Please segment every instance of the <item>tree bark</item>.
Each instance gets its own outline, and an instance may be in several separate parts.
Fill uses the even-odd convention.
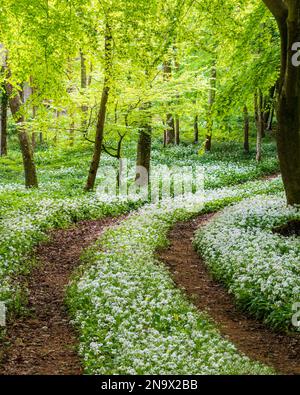
[[[7,122],[8,102],[8,98],[7,93],[5,88],[5,86],[1,95],[1,113],[0,134],[1,135],[0,142],[0,155],[2,156],[6,156],[7,154]]]
[[[150,178],[151,149],[152,141],[152,136],[151,115],[149,111],[148,111],[151,107],[151,103],[145,103],[141,106],[141,110],[145,110],[145,114],[143,118],[143,123],[139,130],[139,135],[137,147],[136,174],[136,180],[140,186],[144,186],[149,184]],[[140,174],[139,168],[142,167],[147,170],[147,176],[145,179],[144,174]]]
[[[14,94],[13,90],[13,86],[8,82],[6,82],[6,91],[8,95],[11,112],[15,120],[17,127],[19,141],[23,159],[24,170],[25,176],[25,186],[28,188],[38,187],[38,184],[33,152],[29,136],[24,126],[24,117],[21,113],[22,101],[19,93]]]
[[[169,112],[166,116],[166,128],[164,132],[164,147],[168,145],[174,144],[175,140],[175,124],[173,115]],[[164,81],[166,81],[170,80],[172,74],[172,70],[170,61],[165,61],[163,67],[163,71]]]
[[[82,93],[83,95],[88,85],[88,81],[86,63],[86,59],[82,51],[80,51],[81,69],[81,87]],[[81,106],[82,116],[82,120],[81,127],[83,132],[86,132],[88,106],[84,104],[84,105]]]
[[[180,121],[178,116],[176,114],[175,119],[175,144],[178,145],[180,144]]]
[[[102,149],[102,144],[103,142],[106,113],[110,89],[110,84],[109,80],[112,67],[112,38],[109,26],[107,23],[106,27],[105,42],[105,74],[101,100],[100,107],[98,113],[98,118],[97,123],[95,140],[93,157],[90,166],[87,182],[85,188],[86,191],[90,191],[94,189],[97,173],[99,166]]]
[[[199,142],[199,134],[198,119],[198,115],[196,115],[194,119],[194,144],[198,144]]]
[[[137,167],[144,167],[147,171],[148,176],[146,181],[145,179],[145,181],[148,185],[149,181],[150,171],[151,151],[151,127],[149,124],[148,126],[144,126],[139,132],[139,137],[137,147]],[[136,174],[136,179],[140,178],[139,177],[139,173],[138,168]]]
[[[276,88],[276,86],[275,85],[271,87],[269,91],[269,95],[266,100],[266,106],[264,114],[264,118],[265,128],[268,132],[269,131],[272,129],[272,122],[274,110],[274,99]]]
[[[300,41],[300,4],[298,0],[290,0],[284,2],[280,0],[263,0],[276,19],[279,28],[281,40],[281,71],[278,90],[277,115],[278,122],[277,141],[279,161],[288,204],[293,205],[300,204],[300,67],[293,64],[295,53],[293,49],[294,44]]]
[[[263,97],[262,93],[260,89],[258,89],[258,95],[256,92],[255,98],[256,104],[254,105],[258,108],[257,117],[257,133],[256,154],[256,162],[260,162],[262,158],[262,141],[264,130],[263,111],[262,112],[263,104]]]
[[[208,102],[207,123],[207,129],[205,147],[205,151],[207,152],[211,151],[212,140],[213,122],[213,106],[215,101],[216,91],[216,78],[217,74],[215,65],[212,66],[211,73],[210,86]]]
[[[174,144],[175,138],[175,124],[174,119],[172,114],[167,114],[167,118],[166,123],[167,126],[165,132],[165,145],[169,145]]]
[[[244,108],[243,113],[244,111],[244,152],[248,154],[250,149],[249,146],[249,115],[247,106],[245,104]]]

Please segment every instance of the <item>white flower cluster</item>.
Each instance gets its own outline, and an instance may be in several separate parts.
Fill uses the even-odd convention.
[[[60,199],[45,199],[40,200],[35,197],[30,197],[24,200],[24,205],[19,209],[12,211],[8,210],[1,213],[0,224],[0,299],[9,302],[15,302],[18,295],[18,286],[16,282],[12,282],[10,278],[14,278],[20,274],[28,273],[31,264],[29,256],[33,248],[37,243],[46,238],[46,231],[52,228],[66,226],[73,222],[85,219],[89,219],[100,218],[109,215],[117,215],[136,207],[142,203],[137,200],[135,201],[120,197],[113,200],[108,196],[93,194],[88,194],[78,198]]]
[[[282,194],[273,196],[262,196],[244,200],[237,205],[227,208],[212,221],[198,230],[195,239],[196,246],[214,275],[228,286],[229,290],[233,293],[238,303],[242,308],[246,309],[275,328],[287,330],[292,327],[293,303],[300,303],[300,245],[298,236],[285,237],[273,231],[276,227],[287,223],[291,220],[300,220],[300,209],[288,207]]]

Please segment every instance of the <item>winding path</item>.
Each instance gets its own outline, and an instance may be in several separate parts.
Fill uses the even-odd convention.
[[[300,335],[296,334],[291,335],[275,333],[259,322],[242,313],[235,305],[234,301],[222,285],[214,280],[205,265],[203,259],[193,250],[192,241],[195,231],[213,217],[213,214],[206,214],[187,222],[179,223],[173,228],[169,235],[170,244],[168,248],[159,253],[159,257],[169,268],[173,279],[178,286],[185,291],[189,298],[199,310],[206,311],[215,322],[223,336],[230,340],[238,349],[252,359],[274,367],[277,372],[284,374],[300,374]]]
[[[105,227],[118,223],[123,217],[107,218],[95,221],[84,221],[66,230],[55,230],[50,233],[50,241],[39,246],[35,251],[35,255],[40,264],[37,268],[32,271],[28,279],[29,299],[29,315],[16,318],[8,324],[5,355],[0,368],[0,375],[82,375],[82,366],[76,350],[77,345],[76,334],[70,323],[70,319],[64,302],[65,296],[65,289],[69,282],[70,277],[75,268],[80,265],[80,256],[82,251],[98,239]]]

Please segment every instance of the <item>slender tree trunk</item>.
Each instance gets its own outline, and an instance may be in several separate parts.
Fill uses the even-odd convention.
[[[263,94],[260,88],[259,92],[260,98],[259,104],[261,105],[259,106],[260,118],[261,130],[262,138],[265,138],[265,130],[266,126],[265,119],[266,98]]]
[[[70,129],[69,140],[71,148],[73,145],[74,147],[74,137],[75,127],[75,123],[73,120],[70,125]]]
[[[198,115],[196,115],[194,119],[194,144],[198,144],[199,142],[199,134],[198,119]]]
[[[257,135],[256,154],[256,162],[260,162],[262,158],[262,141],[264,129],[263,114],[262,108],[263,106],[263,96],[261,91],[259,88],[258,93],[258,111],[257,130]]]
[[[148,111],[151,107],[151,103],[149,102],[142,105],[141,110],[145,110],[145,115],[143,118],[143,124],[139,131],[139,135],[137,147],[137,158],[136,163],[137,167],[136,172],[136,180],[141,187],[149,184],[150,178],[151,148],[152,140],[151,113]],[[146,180],[139,170],[140,166],[147,170],[147,175]]]
[[[277,116],[278,122],[277,141],[279,160],[288,204],[293,205],[300,204],[300,103],[300,72],[299,57],[296,52],[295,43],[300,42],[300,2],[297,0],[282,1],[276,0],[263,0],[274,16],[277,22],[279,28],[281,40],[281,70],[278,91]]]
[[[174,144],[175,138],[175,127],[174,118],[172,114],[168,114],[167,117],[166,124],[167,126],[165,132],[165,136],[166,142],[165,140],[166,145],[169,145]]]
[[[107,105],[110,89],[109,82],[110,72],[112,68],[112,38],[109,27],[110,26],[106,25],[105,46],[105,73],[104,82],[100,106],[98,113],[98,118],[97,123],[95,140],[93,157],[90,166],[87,182],[85,188],[86,191],[91,191],[94,187],[101,156],[105,122]]]
[[[272,122],[274,107],[274,99],[276,88],[275,84],[274,86],[271,87],[269,91],[269,95],[266,100],[266,104],[265,108],[264,117],[265,128],[268,132],[269,131],[271,130]]]
[[[213,106],[215,101],[216,91],[216,78],[217,74],[215,65],[212,66],[211,73],[210,86],[208,102],[207,124],[207,131],[206,136],[205,151],[207,152],[211,151],[212,140],[213,122]]]
[[[268,121],[267,126],[267,131],[271,131],[273,130],[273,126],[274,112],[274,106],[271,110]]]
[[[0,155],[2,156],[6,156],[7,154],[7,122],[8,102],[8,97],[5,89],[4,88],[1,97],[1,112],[0,133]]]
[[[178,145],[180,144],[180,121],[178,116],[176,114],[175,119],[175,144]]]
[[[17,126],[18,136],[23,159],[24,170],[25,174],[25,183],[26,187],[30,188],[34,187],[38,187],[38,184],[33,152],[30,140],[27,132],[24,126],[25,119],[21,114],[22,101],[19,93],[14,94],[12,85],[6,81],[6,89],[9,99],[9,103],[12,114],[16,122]]]
[[[86,89],[88,85],[87,71],[86,64],[86,60],[84,55],[82,51],[80,51],[81,69],[81,87],[83,95]],[[87,118],[88,106],[84,104],[84,105],[81,106],[82,116],[82,124],[81,126],[84,133],[86,130],[87,122]]]
[[[244,108],[243,113],[244,111],[244,152],[248,154],[249,152],[249,115],[247,106],[245,104]]]
[[[136,164],[140,167],[144,167],[147,171],[148,176],[147,179],[148,180],[144,180],[148,185],[149,181],[150,170],[151,152],[151,127],[149,124],[148,126],[144,126],[139,132],[139,137],[137,147],[137,160]],[[136,179],[139,179],[139,173],[138,168],[136,174]]]
[[[31,137],[31,143],[33,151],[35,150],[36,144],[36,136],[35,132],[32,132]]]
[[[38,184],[35,164],[34,161],[33,151],[31,145],[29,137],[26,131],[21,124],[18,127],[18,135],[20,143],[23,159],[24,168],[25,172],[25,184],[27,188],[39,187],[38,186]]]

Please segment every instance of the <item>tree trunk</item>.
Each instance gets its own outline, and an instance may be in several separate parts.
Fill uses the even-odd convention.
[[[248,154],[249,152],[249,115],[247,106],[245,104],[244,109],[244,152]]]
[[[211,151],[212,140],[213,122],[213,106],[215,101],[216,91],[216,75],[217,77],[216,68],[214,64],[211,70],[210,88],[208,102],[207,124],[207,131],[206,136],[205,151],[207,152]]]
[[[262,138],[265,138],[265,130],[266,126],[265,119],[266,99],[266,98],[263,94],[261,90],[259,90],[260,99],[259,103],[260,103],[259,109],[260,115],[260,121]]]
[[[105,44],[105,73],[104,82],[100,106],[98,113],[98,118],[97,123],[95,140],[93,157],[90,166],[87,182],[85,188],[86,191],[90,191],[94,189],[97,173],[99,166],[102,149],[103,138],[107,106],[110,88],[109,83],[110,72],[112,67],[112,38],[108,24],[106,25]]]
[[[169,112],[166,116],[166,128],[164,132],[164,147],[168,145],[174,144],[175,140],[175,124],[173,115]],[[170,80],[172,74],[172,70],[170,61],[166,61],[163,65],[163,75],[164,81],[166,81]]]
[[[88,84],[87,71],[86,64],[86,60],[84,55],[82,51],[80,51],[81,69],[81,86],[82,94],[84,94],[84,92],[86,89]],[[81,127],[83,132],[86,132],[87,122],[87,116],[88,108],[85,104],[81,106],[82,116],[82,122]]]
[[[180,144],[180,121],[178,116],[176,114],[175,119],[175,144],[178,145]]]
[[[174,144],[175,138],[175,126],[174,119],[172,114],[168,114],[166,123],[167,127],[165,131],[165,145],[169,145]]]
[[[28,135],[24,126],[25,117],[21,115],[22,100],[19,93],[14,94],[12,85],[6,81],[6,89],[9,99],[9,103],[12,114],[16,122],[17,126],[18,136],[23,159],[24,170],[25,174],[25,183],[26,187],[30,188],[34,187],[38,187],[38,184],[33,152],[29,136]]]
[[[151,127],[149,124],[148,126],[144,126],[139,132],[139,137],[137,147],[137,163],[136,161],[137,166],[144,167],[147,171],[148,176],[144,183],[148,184],[149,182],[150,169],[151,151]],[[136,179],[139,179],[139,173],[138,168],[136,174]]]
[[[35,150],[36,144],[36,136],[35,132],[32,132],[31,137],[31,143],[33,151]]]
[[[6,156],[7,154],[7,121],[8,101],[8,97],[5,89],[4,88],[1,97],[1,112],[0,133],[1,136],[0,141],[0,155],[2,156]]]
[[[38,187],[38,183],[37,178],[35,165],[34,161],[33,152],[28,134],[21,124],[18,127],[18,135],[22,153],[25,173],[25,184],[27,188],[29,188]]]
[[[198,120],[198,116],[199,115],[195,116],[194,121],[194,144],[198,144],[199,142],[199,133]]]
[[[264,117],[265,129],[268,131],[270,131],[272,127],[272,123],[274,108],[274,100],[276,88],[275,84],[274,86],[271,87],[269,91],[269,95],[266,100],[266,104],[265,108]]]
[[[258,89],[258,112],[257,117],[258,115],[257,124],[257,135],[256,154],[256,162],[260,162],[262,158],[262,141],[264,130],[263,111],[262,112],[263,104],[263,97],[262,93],[260,89]],[[257,100],[257,96],[256,94],[256,98]]]
[[[72,119],[70,126],[69,137],[69,143],[71,147],[74,146],[74,141],[75,127],[75,123]]]
[[[280,0],[263,0],[273,14],[279,27],[281,39],[281,72],[279,84],[278,95],[277,115],[278,123],[277,140],[278,152],[282,176],[286,193],[287,203],[291,205],[300,204],[300,101],[300,68],[297,62],[299,57],[295,48],[295,43],[300,42],[300,4],[298,0],[291,0],[284,2]]]

